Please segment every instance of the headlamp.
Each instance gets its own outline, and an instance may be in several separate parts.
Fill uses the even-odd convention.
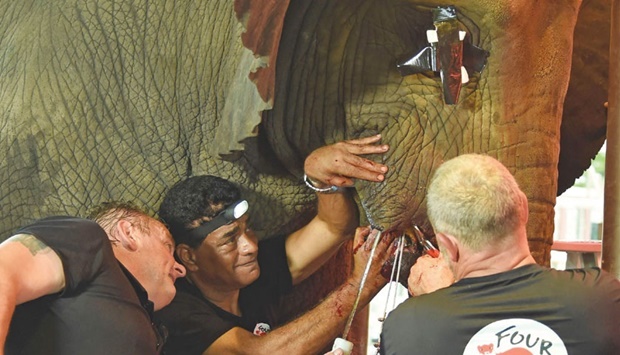
[[[193,240],[202,240],[211,233],[222,226],[232,223],[244,215],[247,211],[249,207],[247,200],[240,200],[233,203],[228,207],[218,213],[214,218],[187,232],[188,239]]]

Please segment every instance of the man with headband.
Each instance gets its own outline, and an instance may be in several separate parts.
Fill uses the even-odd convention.
[[[312,274],[334,254],[342,243],[356,235],[356,243],[361,244],[370,234],[370,228],[358,228],[358,210],[345,186],[353,185],[353,179],[383,182],[387,167],[359,156],[387,152],[388,146],[375,144],[380,140],[380,135],[361,139],[341,142],[315,150],[307,157],[304,167],[306,185],[317,193],[317,214],[308,224],[290,234],[266,238],[259,242],[248,225],[247,209],[252,207],[243,199],[237,186],[226,180],[212,176],[195,176],[180,182],[171,188],[160,207],[159,214],[170,230],[177,244],[176,256],[187,269],[187,279],[177,282],[178,293],[172,303],[158,314],[170,332],[165,351],[169,354],[215,354],[242,353],[261,354],[275,351],[292,354],[320,352],[342,333],[348,315],[353,307],[364,268],[371,254],[369,246],[359,248],[355,255],[353,272],[346,282],[310,311],[285,325],[272,330],[267,308],[283,294]],[[360,308],[367,304],[387,281],[380,276],[380,267],[389,255],[390,238],[386,237],[376,250],[368,279],[360,300]]]

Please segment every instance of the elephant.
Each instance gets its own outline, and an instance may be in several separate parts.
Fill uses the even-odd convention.
[[[421,75],[402,77],[396,73],[394,65],[402,54],[425,45],[423,31],[432,28],[429,13],[431,8],[406,2],[355,2],[360,25],[352,20],[342,22],[351,7],[350,3],[326,1],[288,9],[287,18],[291,23],[303,23],[303,28],[283,31],[278,57],[276,87],[294,88],[295,82],[304,82],[304,91],[310,86],[312,92],[291,90],[280,93],[264,122],[266,133],[281,160],[296,161],[323,142],[314,137],[322,137],[329,142],[345,137],[381,132],[392,145],[408,147],[391,151],[385,159],[386,164],[395,168],[380,187],[359,183],[356,188],[369,219],[391,230],[407,230],[417,223],[429,230],[425,215],[424,192],[434,168],[441,161],[462,153],[486,153],[495,156],[513,172],[528,196],[530,204],[529,240],[537,262],[548,264],[553,227],[553,208],[556,195],[566,190],[589,165],[604,141],[607,59],[609,44],[608,9],[602,1],[541,4],[537,2],[506,2],[485,6],[477,2],[459,2],[460,20],[475,44],[491,53],[486,71],[473,77],[463,89],[461,102],[454,107],[441,102],[441,83],[436,77]],[[304,115],[327,118],[308,126],[306,122],[289,119]],[[574,29],[579,42],[575,42],[574,65],[571,70]],[[365,59],[350,63],[346,62],[347,55]],[[324,96],[313,93],[317,86],[328,92]],[[294,145],[277,144],[285,137]],[[309,109],[305,103],[313,99],[314,106]],[[395,103],[377,107],[376,102]],[[600,37],[591,39],[594,30]],[[320,16],[314,8],[322,7]],[[560,143],[565,149],[559,154]]]
[[[581,175],[604,142],[609,36],[609,2],[601,0],[521,1],[307,0],[303,1],[235,0],[184,2],[168,0],[34,0],[12,1],[0,1],[0,148],[6,155],[0,163],[0,194],[4,212],[0,218],[0,240],[7,238],[16,228],[35,219],[54,214],[85,215],[90,205],[113,199],[130,199],[155,212],[167,188],[182,178],[200,174],[215,174],[240,184],[251,205],[253,227],[261,237],[295,228],[313,214],[315,197],[302,183],[304,157],[320,145],[380,133],[392,149],[380,159],[391,168],[382,184],[355,183],[362,221],[390,233],[410,233],[415,225],[431,236],[432,230],[425,216],[425,191],[434,170],[442,161],[463,153],[484,153],[498,158],[513,173],[530,201],[528,233],[533,254],[539,263],[549,265],[555,199]],[[426,31],[434,28],[432,9],[454,5],[465,42],[489,52],[484,70],[470,73],[455,105],[444,102],[440,75],[431,71],[402,76],[396,65],[428,46]],[[336,261],[327,268],[341,267]]]

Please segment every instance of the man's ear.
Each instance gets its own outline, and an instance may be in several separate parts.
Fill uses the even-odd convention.
[[[521,219],[522,219],[523,224],[527,224],[529,213],[528,201],[527,197],[523,192],[519,191],[520,193],[520,198],[522,213]]]
[[[133,225],[129,221],[121,219],[117,224],[117,231],[116,236],[119,241],[124,248],[130,251],[134,251],[137,250],[137,235],[135,234],[136,230]]]
[[[178,244],[175,249],[175,252],[177,257],[185,267],[187,269],[191,271],[197,271],[198,267],[195,262],[195,255],[192,249],[188,245],[184,244]]]
[[[459,246],[458,242],[455,237],[442,233],[436,233],[436,238],[439,246],[447,253],[446,257],[453,262],[457,262],[460,256],[459,253]]]

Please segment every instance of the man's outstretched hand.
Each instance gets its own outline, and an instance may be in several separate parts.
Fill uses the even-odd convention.
[[[388,169],[386,165],[361,157],[361,155],[378,154],[384,154],[390,147],[386,144],[377,144],[381,138],[381,134],[368,137],[343,141],[316,149],[306,158],[304,166],[304,171],[311,180],[315,182],[319,182],[328,186],[342,186],[344,187],[353,186],[354,179],[360,179],[377,182],[383,181],[386,173]]]

